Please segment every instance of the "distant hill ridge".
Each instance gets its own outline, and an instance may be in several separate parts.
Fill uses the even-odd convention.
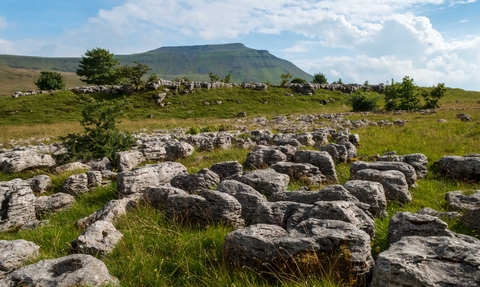
[[[115,55],[123,65],[138,62],[149,65],[154,73],[165,79],[170,79],[186,77],[194,81],[204,81],[209,80],[208,74],[211,72],[223,78],[228,74],[231,74],[233,82],[263,82],[278,83],[282,73],[289,73],[294,77],[309,80],[313,77],[290,62],[279,58],[264,50],[257,50],[249,48],[240,43],[230,44],[163,47],[142,53],[127,55]],[[13,68],[75,72],[81,57],[55,58],[6,55],[0,55],[0,66],[5,66]]]

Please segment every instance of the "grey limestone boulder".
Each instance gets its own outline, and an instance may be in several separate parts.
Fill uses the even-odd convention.
[[[326,177],[319,171],[318,167],[308,163],[279,162],[279,163],[274,164],[270,167],[279,173],[288,174],[291,180],[301,180],[301,181],[311,185],[320,185],[323,183],[327,182]]]
[[[26,261],[34,257],[38,256],[40,247],[34,243],[26,240],[19,239],[10,241],[4,240],[0,240],[0,279],[12,271],[24,265]]]
[[[450,207],[458,211],[461,211],[462,213],[460,220],[461,221],[470,227],[475,230],[480,230],[480,190],[476,190],[474,194],[465,195],[460,191],[454,191],[446,193],[446,199]]]
[[[265,169],[263,170],[253,170],[255,171],[245,173],[240,176],[234,177],[232,178],[236,180],[246,184],[252,187],[267,197],[276,192],[286,190],[290,179],[288,175],[279,173],[272,169]]]
[[[438,161],[434,164],[439,168],[441,173],[448,177],[451,177],[462,180],[469,180],[480,181],[480,156],[444,156]]]
[[[344,145],[334,144],[335,143],[331,143],[320,147],[320,150],[323,151],[327,152],[332,158],[335,162],[341,162],[346,163],[349,157],[347,149]]]
[[[141,193],[149,186],[158,186],[170,182],[173,177],[180,175],[187,174],[187,169],[182,164],[175,162],[164,162],[159,164],[149,165],[131,170],[132,171],[120,172],[117,176],[117,190],[120,197],[126,197],[133,194]]]
[[[44,192],[52,186],[52,182],[49,176],[47,175],[39,175],[26,180],[28,181],[33,192],[38,193],[42,193]]]
[[[57,173],[70,172],[78,170],[91,170],[91,166],[88,165],[80,162],[72,162],[62,165],[58,166],[55,168],[55,172]]]
[[[73,252],[78,253],[94,255],[94,256],[98,255],[102,256],[109,253],[113,251],[118,242],[123,238],[123,235],[116,229],[112,223],[105,221],[99,220],[94,223],[85,229],[82,233],[78,238],[71,242],[71,247]]]
[[[78,195],[83,194],[89,191],[89,187],[87,174],[76,174],[68,177],[65,181],[62,187],[62,192],[73,195]]]
[[[73,195],[59,192],[50,196],[40,196],[35,198],[35,210],[37,217],[39,217],[62,210],[66,210],[71,208],[71,205],[76,201]]]
[[[167,141],[165,146],[166,152],[165,160],[174,161],[189,156],[193,153],[194,149],[194,147],[190,144],[185,142],[181,142],[176,140]]]
[[[90,255],[79,254],[75,254],[55,259],[43,260],[34,264],[25,266],[16,270],[9,274],[4,278],[0,280],[0,286],[11,287],[17,287],[21,281],[22,286],[68,287],[75,286],[101,286],[109,284],[115,286],[119,284],[118,279],[110,275],[106,265],[100,260]]]
[[[278,201],[276,202],[261,202],[258,204],[254,214],[252,218],[251,224],[269,224],[276,225],[285,229],[288,230],[292,228],[296,225],[305,220],[308,219],[310,211],[314,206],[311,204],[307,204],[288,201]]]
[[[354,196],[346,189],[340,185],[330,185],[321,190],[317,190],[311,191],[307,190],[289,191],[279,191],[272,194],[268,199],[270,202],[283,201],[290,201],[299,203],[312,204],[318,201],[343,201],[358,202],[358,199]]]
[[[163,209],[168,196],[175,194],[186,194],[186,192],[182,189],[177,188],[170,185],[165,185],[161,186],[150,186],[146,188],[143,197],[143,201],[148,204],[155,208],[159,208]]]
[[[16,150],[8,152],[2,154],[0,158],[0,163],[1,171],[5,173],[15,173],[20,172],[24,170],[32,168],[47,167],[52,167],[56,165],[55,161],[50,154],[38,154],[35,150],[31,149],[26,149],[24,150]]]
[[[387,209],[387,202],[384,189],[380,183],[376,182],[369,181],[363,180],[351,180],[346,182],[343,187],[347,190],[361,202],[368,204],[370,206],[368,210],[369,210],[372,215],[376,217],[383,217],[387,216],[386,207]]]
[[[228,161],[224,162],[218,163],[211,165],[210,170],[216,173],[220,177],[220,181],[231,176],[237,175],[241,175],[243,171],[243,166],[237,161]]]
[[[453,211],[449,212],[440,212],[428,207],[427,208],[423,208],[417,211],[418,214],[424,214],[433,216],[437,217],[441,219],[449,219],[460,218],[461,216],[462,215],[458,212]]]
[[[421,236],[425,237],[432,236],[442,236],[453,237],[454,233],[447,229],[447,224],[438,218],[430,215],[406,212],[397,212],[390,220],[388,232],[388,240],[390,245],[398,241],[405,236]]]
[[[402,162],[391,162],[387,161],[371,162],[358,161],[350,164],[350,174],[354,176],[356,172],[365,169],[373,169],[381,171],[387,171],[394,170],[399,171],[404,174],[406,180],[409,186],[416,186],[417,175],[415,169],[410,165],[406,163]]]
[[[191,224],[205,226],[214,223],[223,223],[237,228],[244,225],[244,221],[241,217],[241,213],[242,209],[240,203],[231,195],[218,191],[203,189],[198,195],[186,194],[173,194],[168,196],[165,205],[165,213],[167,218],[185,224]]]
[[[297,270],[316,270],[323,265],[319,254],[340,263],[332,267],[334,273],[340,273],[347,276],[362,276],[369,272],[373,265],[370,248],[370,238],[366,233],[349,223],[333,220],[321,220],[312,218],[302,222],[290,230],[286,230],[279,226],[267,224],[258,224],[236,230],[227,235],[223,247],[223,257],[231,264],[238,267],[243,267],[272,272],[276,271],[293,273]],[[306,260],[306,258],[314,258],[314,260]]]
[[[255,213],[258,205],[263,202],[267,202],[265,196],[250,186],[240,182],[233,180],[224,180],[218,185],[217,190],[228,194],[236,198],[239,203],[240,203],[242,208],[241,213],[246,225],[251,224],[255,217]]]
[[[251,151],[247,155],[247,157],[245,162],[245,166],[253,168],[263,168],[268,167],[275,163],[287,161],[287,156],[283,153],[280,150],[261,145],[257,146]]]
[[[167,151],[165,147],[165,143],[160,141],[152,141],[150,142],[143,142],[141,152],[145,160],[160,160],[165,158],[167,153]]]
[[[20,229],[36,225],[37,222],[35,214],[35,197],[28,182],[19,179],[15,179],[8,182],[0,182],[0,232],[16,228]]]
[[[201,170],[196,174],[181,174],[176,176],[171,179],[170,184],[174,187],[182,189],[190,193],[196,193],[203,189],[212,189],[216,187],[220,181],[220,177],[214,172],[206,168]]]
[[[119,172],[123,172],[132,170],[133,169],[139,165],[140,163],[145,161],[146,159],[141,151],[137,150],[129,150],[131,151],[126,151],[118,152],[115,157],[116,159],[116,165]]]
[[[309,150],[303,151],[304,150],[295,152],[295,163],[309,163],[319,168],[320,172],[325,175],[328,181],[334,183],[338,182],[335,166],[334,162],[331,156],[327,152],[323,151],[307,151]]]
[[[404,162],[410,165],[414,168],[419,179],[424,178],[428,175],[428,169],[427,167],[428,163],[428,159],[425,155],[420,153],[415,154],[401,155],[389,154],[378,157],[376,161],[387,161],[400,162]]]
[[[96,171],[111,170],[113,169],[113,166],[109,159],[107,157],[103,157],[103,158],[94,159],[87,162],[85,164],[91,167],[91,169]]]
[[[362,180],[378,182],[384,187],[385,194],[387,201],[397,201],[403,203],[409,202],[413,199],[409,191],[407,181],[403,173],[399,171],[395,170],[380,171],[375,169],[363,169],[356,172],[351,178],[353,180]]]
[[[390,286],[394,287],[435,286],[457,286],[461,287],[474,286],[478,286],[480,279],[480,273],[479,269],[480,263],[480,241],[474,238],[466,236],[458,237],[436,236],[429,236],[425,237],[417,236],[405,236],[395,243],[387,250],[378,255],[373,272],[372,287],[379,287]]]
[[[77,220],[75,224],[80,228],[84,229],[96,222],[100,220],[108,222],[113,223],[121,216],[126,215],[127,211],[137,206],[137,200],[134,198],[124,198],[122,199],[110,200],[99,210],[86,217]]]

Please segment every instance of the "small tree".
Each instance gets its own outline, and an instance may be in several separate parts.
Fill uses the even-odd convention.
[[[314,74],[312,82],[314,83],[321,84],[328,84],[328,81],[326,77],[323,73],[316,73],[318,74]]]
[[[132,85],[137,88],[144,84],[142,77],[151,69],[148,65],[137,62],[134,63],[136,64],[132,66],[127,64],[122,66],[118,67],[116,72],[118,84],[119,83],[126,85]]]
[[[117,70],[116,68],[119,64],[119,60],[114,58],[114,55],[105,49],[100,48],[96,48],[88,51],[82,57],[79,64],[79,68],[77,69],[76,74],[81,77],[85,78],[80,80],[88,84],[101,85],[117,84],[118,78],[116,74]]]
[[[332,84],[336,84],[343,85],[343,82],[341,78],[340,78],[336,81],[332,82]]]
[[[105,101],[99,102],[87,95],[80,96],[80,103],[82,107],[82,119],[80,122],[84,129],[84,134],[70,134],[60,138],[67,151],[65,160],[73,161],[74,160],[83,160],[106,157],[113,161],[116,152],[130,149],[134,142],[133,138],[129,133],[118,130],[116,126],[119,122],[117,118],[122,116],[125,110],[129,105],[128,100]]]
[[[285,73],[287,74],[281,74],[280,76],[281,82],[280,86],[284,86],[289,82],[292,77],[293,76],[289,73]]]
[[[307,82],[305,79],[299,78],[293,78],[291,81],[291,83],[296,83],[303,84]]]
[[[65,85],[64,78],[60,73],[56,72],[42,71],[38,79],[34,82],[38,89],[43,90],[60,90],[65,88]]]
[[[224,79],[223,82],[226,83],[231,83],[231,78],[232,78],[231,74],[227,74]]]
[[[220,79],[221,78],[217,75],[211,72],[209,73],[210,81],[213,82],[218,82]]]
[[[391,84],[385,87],[385,110],[412,110],[420,108],[421,106],[418,90],[415,84],[413,79],[409,78],[409,76],[404,76],[402,83],[395,83],[393,79]]]
[[[435,109],[440,107],[439,100],[445,96],[446,90],[444,83],[438,83],[436,87],[434,86],[430,92],[429,92],[425,90],[421,94],[425,101],[425,103],[424,108],[429,109]]]

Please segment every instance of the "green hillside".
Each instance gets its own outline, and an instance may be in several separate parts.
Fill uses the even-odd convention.
[[[224,44],[222,45],[188,46],[180,47],[164,47],[143,53],[128,55],[116,55],[122,64],[137,62],[149,65],[154,73],[165,79],[181,78],[185,76],[192,80],[204,81],[209,79],[208,74],[211,72],[221,77],[231,74],[233,82],[266,82],[275,83],[279,82],[279,76],[283,73],[289,73],[296,77],[309,80],[313,77],[289,62],[274,56],[267,51],[250,49],[241,44]],[[76,72],[80,58],[51,58],[24,56],[0,55],[0,67],[7,67],[19,69],[63,71],[64,72]],[[0,84],[4,80],[0,78]]]

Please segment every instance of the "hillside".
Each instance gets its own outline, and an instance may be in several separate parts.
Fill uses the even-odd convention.
[[[122,64],[130,64],[136,62],[147,64],[152,68],[152,72],[165,79],[171,79],[187,77],[191,80],[205,81],[209,79],[208,74],[211,72],[221,77],[231,74],[233,82],[263,82],[278,83],[280,74],[289,73],[296,77],[310,80],[312,76],[303,71],[290,62],[279,58],[264,50],[257,50],[246,47],[242,44],[224,44],[222,45],[188,46],[178,47],[164,47],[143,53],[128,55],[116,55]],[[39,71],[46,70],[75,73],[81,58],[54,58],[6,55],[0,55],[0,94],[8,94],[18,90],[35,88],[30,78],[36,79]],[[9,76],[21,73],[24,76]],[[78,78],[72,79],[73,83],[78,82]],[[23,83],[24,78],[28,78],[28,82]]]

